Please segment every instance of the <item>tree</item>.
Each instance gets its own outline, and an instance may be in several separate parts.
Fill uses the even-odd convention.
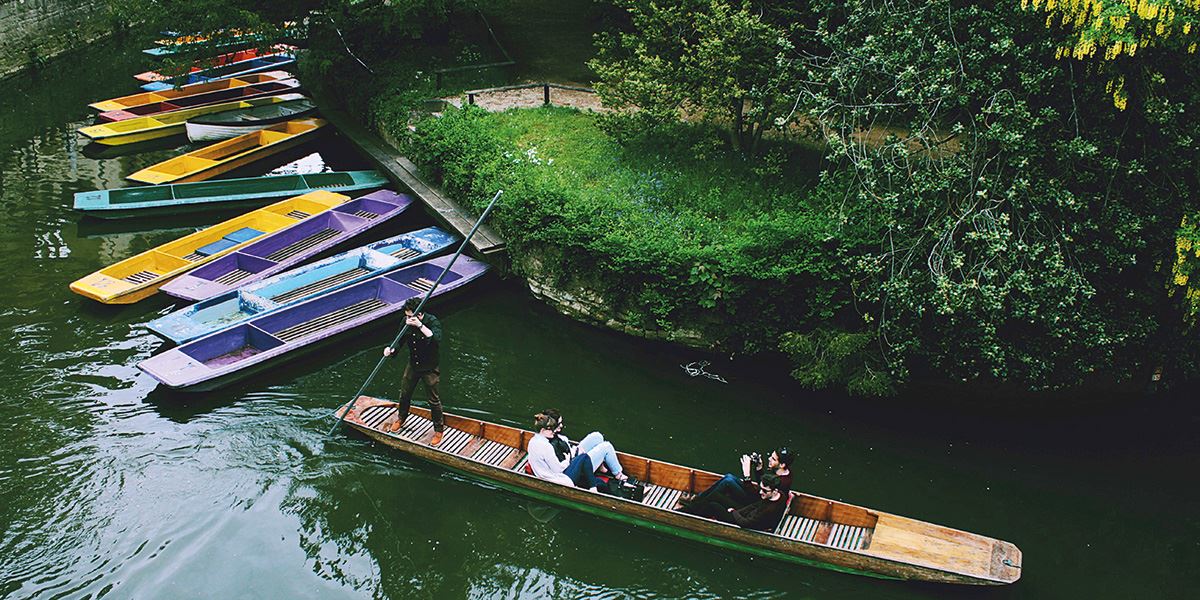
[[[630,21],[627,30],[597,35],[598,56],[588,64],[600,78],[595,86],[605,104],[637,111],[653,120],[663,121],[697,117],[724,118],[733,145],[747,153],[754,153],[765,131],[782,125],[780,117],[792,109],[797,76],[789,56],[794,49],[792,11],[775,3],[731,0],[617,0],[613,3],[624,11]]]
[[[903,379],[913,370],[963,381],[1007,381],[1031,389],[1071,387],[1101,376],[1128,382],[1164,363],[1185,374],[1193,371],[1197,345],[1179,325],[1179,311],[1165,292],[1175,245],[1175,228],[1189,207],[1200,165],[1193,136],[1200,119],[1192,108],[1200,99],[1195,61],[1170,64],[1177,82],[1121,112],[1104,92],[1105,75],[1054,60],[1070,34],[1041,30],[1039,16],[1020,10],[1016,0],[989,5],[933,0],[893,1],[844,0],[817,3],[819,50],[796,57],[808,75],[799,98],[804,112],[831,131],[826,195],[841,190],[849,207],[868,206],[879,221],[879,248],[860,256],[855,298],[892,377]],[[847,209],[837,206],[828,219],[843,219]]]

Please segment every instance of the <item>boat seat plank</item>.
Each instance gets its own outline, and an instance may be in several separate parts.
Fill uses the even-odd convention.
[[[647,484],[644,497],[642,503],[649,506],[666,510],[670,510],[674,508],[675,504],[682,494],[682,490],[678,490],[652,484]]]
[[[338,286],[340,284],[370,272],[367,268],[358,267],[347,271],[330,276],[296,288],[271,297],[274,302],[284,303],[327,289]]]
[[[268,260],[279,262],[292,257],[298,254],[338,235],[340,231],[330,228],[326,228],[309,235],[277,250],[266,257]]]
[[[264,234],[265,232],[249,227],[244,227],[224,236],[222,238],[238,243],[242,243],[253,239]]]

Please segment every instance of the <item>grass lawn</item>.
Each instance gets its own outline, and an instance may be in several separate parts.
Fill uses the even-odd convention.
[[[541,176],[557,180],[558,187],[570,189],[588,206],[612,211],[611,217],[620,227],[637,229],[643,233],[665,227],[683,234],[685,238],[714,242],[767,213],[805,210],[822,161],[821,157],[797,144],[776,143],[762,158],[750,160],[727,148],[708,126],[684,124],[619,144],[598,127],[597,115],[565,108],[549,107],[535,109],[519,109],[488,115],[495,131],[515,144],[522,154],[515,159],[532,163]]]

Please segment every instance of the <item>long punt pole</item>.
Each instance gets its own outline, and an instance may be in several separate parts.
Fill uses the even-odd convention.
[[[418,315],[429,300],[435,290],[460,256],[473,236],[487,217],[503,193],[501,189],[495,195],[460,245],[456,252],[437,279],[427,292],[414,313]],[[386,355],[381,357],[377,364],[347,406],[338,417],[335,423],[329,432],[330,436],[343,423],[346,416],[353,408],[359,398],[377,375],[388,357]],[[388,347],[394,350],[410,327],[406,321]]]

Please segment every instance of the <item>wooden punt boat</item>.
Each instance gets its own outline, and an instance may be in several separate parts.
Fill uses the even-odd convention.
[[[161,286],[173,277],[234,251],[263,236],[329,210],[350,200],[348,196],[325,191],[316,191],[279,202],[180,238],[114,264],[73,282],[69,288],[74,292],[106,304],[126,304],[133,303],[155,294]]]
[[[129,180],[151,184],[199,181],[205,180],[291,148],[314,138],[326,125],[326,121],[317,118],[290,121],[275,125],[178,156],[148,167],[128,176]]]
[[[164,39],[155,40],[156,47],[143,50],[145,54],[159,58],[193,50],[209,43],[209,38],[205,36],[193,35],[185,35]],[[245,45],[256,43],[261,40],[261,35],[248,33],[236,35],[215,43],[215,47],[223,47]]]
[[[393,271],[243,322],[169,350],[139,363],[139,368],[167,386],[188,391],[203,391],[215,389],[313,350],[350,332],[364,329],[368,324],[378,327],[385,318],[392,317],[399,320],[406,299],[422,296],[429,291],[451,257],[444,256]],[[432,294],[438,296],[451,292],[476,279],[487,271],[488,264],[461,255]]]
[[[130,144],[163,138],[186,133],[185,124],[188,119],[211,113],[241,108],[248,108],[278,103],[284,101],[279,96],[263,96],[246,100],[238,100],[163,113],[152,116],[137,117],[118,121],[98,124],[81,128],[77,131],[96,143],[109,146]]]
[[[154,116],[175,111],[241,100],[247,100],[267,96],[275,96],[296,93],[301,89],[300,81],[293,79],[268,80],[258,84],[244,85],[181,97],[169,101],[163,100],[130,107],[124,109],[105,111],[98,114],[96,118],[97,123],[115,122],[143,116]],[[143,95],[151,96],[156,94],[147,92]],[[243,81],[237,79],[227,81]],[[225,82],[211,82],[219,84]]]
[[[218,141],[235,137],[282,122],[314,115],[318,109],[313,101],[298,94],[289,94],[289,99],[273,105],[225,111],[187,120],[186,130],[190,142]]]
[[[386,433],[383,428],[395,421],[398,410],[388,402],[361,396],[344,422],[372,439],[429,461],[514,492],[578,510],[727,548],[793,563],[882,578],[979,585],[1011,584],[1020,578],[1021,551],[1011,543],[800,492],[792,492],[784,520],[769,534],[671,510],[681,494],[701,491],[720,478],[719,474],[624,453],[617,453],[626,473],[647,483],[645,498],[638,502],[540,480],[524,471],[527,444],[534,432],[446,413],[444,437],[438,448],[428,445],[433,433],[428,409],[412,407],[400,433]]]
[[[148,216],[260,206],[267,203],[321,189],[342,193],[369,190],[387,185],[388,179],[376,171],[364,170],[215,180],[191,183],[132,187],[75,193],[73,208],[90,216],[108,219]]]
[[[184,76],[201,72],[217,67],[227,66],[270,55],[294,52],[295,48],[290,46],[281,45],[265,51],[255,48],[246,49],[196,61],[189,65],[186,72],[171,75],[158,71],[147,71],[134,75],[135,79],[144,83],[158,81],[172,81]]]
[[[169,295],[190,301],[204,300],[286,270],[375,227],[380,225],[401,214],[412,204],[412,197],[387,190],[380,190],[339,206],[292,226],[275,232],[220,258],[186,273],[163,285],[161,291]]]
[[[435,226],[396,236],[307,265],[275,275],[180,309],[145,324],[150,331],[176,344],[183,344],[247,320],[424,260],[440,254],[457,241],[457,237]]]
[[[155,92],[143,92],[109,99],[89,104],[90,108],[99,112],[125,110],[141,105],[159,102],[169,102],[200,94],[293,78],[289,72],[280,70],[251,74],[234,78],[187,85],[177,88]]]
[[[139,86],[143,91],[157,91],[169,89],[179,86],[216,80],[232,78],[265,71],[270,71],[288,68],[295,63],[295,55],[290,53],[279,53],[203,70],[166,81],[153,81]]]

